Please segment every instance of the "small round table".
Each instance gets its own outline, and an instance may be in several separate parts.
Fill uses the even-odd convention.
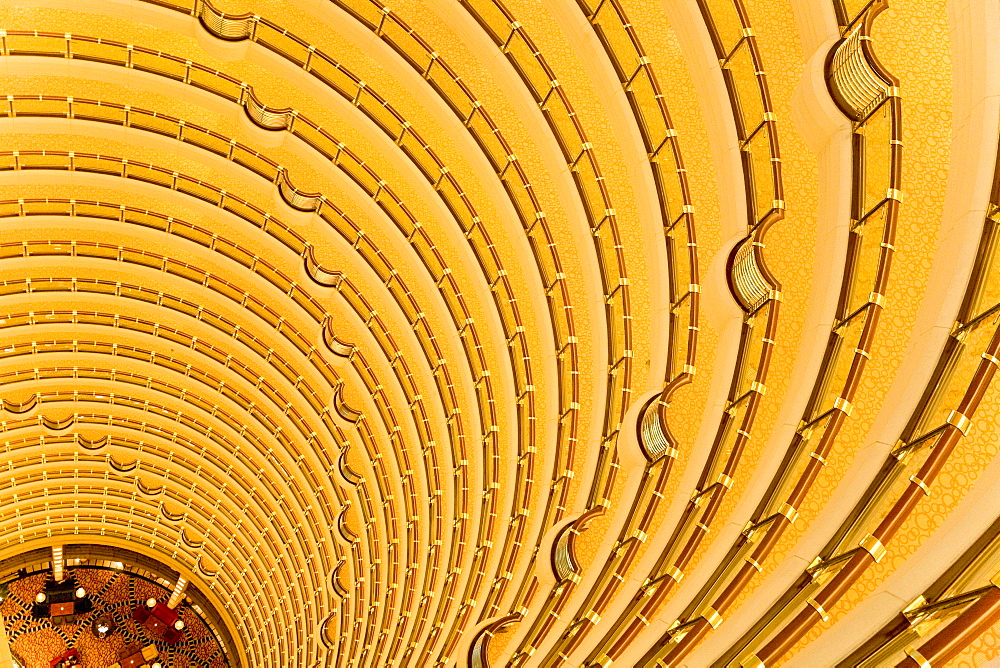
[[[116,629],[115,621],[108,615],[101,615],[92,622],[92,632],[95,637],[100,638],[106,638],[112,634]]]

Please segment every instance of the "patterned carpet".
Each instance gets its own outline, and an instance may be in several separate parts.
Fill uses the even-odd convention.
[[[127,572],[91,567],[75,567],[69,569],[79,584],[87,589],[94,604],[94,611],[78,617],[76,623],[54,626],[48,619],[36,620],[31,618],[31,608],[36,594],[41,590],[50,573],[33,574],[10,583],[8,596],[0,606],[12,651],[22,659],[26,668],[49,668],[51,659],[72,647],[78,648],[84,668],[106,668],[118,661],[118,651],[130,643],[142,645],[155,644],[160,651],[161,661],[165,668],[224,668],[228,666],[221,649],[202,620],[187,605],[182,605],[180,616],[186,624],[182,641],[173,646],[154,640],[145,629],[131,618],[131,611],[150,597],[165,601],[169,596],[169,590],[156,583]],[[99,639],[91,633],[91,624],[102,612],[112,616],[118,629],[106,639]]]

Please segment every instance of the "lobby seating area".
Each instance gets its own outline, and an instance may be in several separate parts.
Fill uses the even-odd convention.
[[[37,605],[36,596],[44,590],[52,591],[52,572],[26,573],[8,583],[0,611],[14,655],[25,668],[108,668],[127,665],[155,667],[158,661],[162,668],[228,668],[220,647],[202,619],[185,602],[178,607],[175,620],[183,621],[183,632],[170,627],[170,638],[156,637],[149,626],[136,619],[135,612],[141,610],[149,616],[147,601],[155,600],[158,609],[171,593],[168,587],[130,572],[97,567],[74,567],[66,580],[86,589],[92,609],[54,623],[53,618],[34,616],[33,610]]]

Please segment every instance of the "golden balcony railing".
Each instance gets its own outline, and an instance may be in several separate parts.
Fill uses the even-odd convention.
[[[235,441],[222,434],[214,433],[202,422],[154,401],[130,397],[128,394],[104,395],[97,391],[46,391],[39,394],[41,402],[65,404],[69,402],[87,409],[92,404],[108,405],[117,408],[130,408],[148,415],[151,421],[142,423],[143,433],[153,435],[159,434],[166,435],[180,426],[215,441],[229,456],[237,458],[241,464],[248,458]],[[277,498],[284,495],[294,500],[297,508],[310,508],[307,497],[299,490],[295,480],[296,476],[273,461],[267,469],[277,469],[277,475],[270,473],[275,478],[264,481],[263,488],[271,498]],[[313,541],[321,539],[316,534],[318,525],[306,529],[289,548],[308,556],[311,552],[304,542],[311,537]],[[251,433],[239,435],[256,445],[256,450],[265,451],[264,440]],[[86,427],[90,420],[79,414],[70,417],[70,424]],[[34,425],[46,427],[44,415],[35,419],[22,421],[21,426]],[[116,424],[128,426],[130,418],[109,418],[109,426]],[[124,474],[131,474],[137,468],[133,465],[112,467]],[[282,519],[295,527],[300,518],[291,512]],[[225,487],[225,482],[221,473],[211,481],[213,485]],[[259,463],[254,462],[246,467],[240,466],[245,470],[260,469]],[[195,474],[206,478],[211,475],[208,471],[194,470]],[[154,421],[160,419],[167,421],[168,426],[160,427]],[[316,554],[325,560],[330,557],[324,550]],[[65,372],[51,377],[61,378],[70,377]],[[217,466],[214,470],[225,471],[226,466]],[[14,424],[9,429],[15,429],[20,425]],[[130,423],[138,424],[133,418]],[[314,580],[313,586],[319,586]]]
[[[855,174],[853,223],[839,309],[823,363],[800,427],[790,444],[789,453],[773,478],[772,483],[744,531],[712,578],[685,609],[678,626],[647,654],[647,659],[678,660],[715,626],[702,612],[706,608],[722,617],[754,577],[783,534],[798,518],[798,509],[814,483],[817,474],[831,452],[840,429],[853,411],[852,399],[872,347],[872,340],[884,302],[897,214],[901,156],[898,148],[901,133],[897,98],[890,98],[855,124],[855,133],[864,140],[855,143],[856,151],[862,151],[867,171]],[[726,657],[748,657],[744,654],[727,653]],[[881,197],[868,197],[868,193],[881,192]],[[742,279],[748,287],[757,281]],[[742,249],[734,256],[738,265]],[[734,274],[734,283],[739,285],[739,277]],[[749,287],[742,291],[753,294]]]
[[[168,257],[147,251],[98,242],[81,242],[65,240],[39,240],[0,243],[0,259],[19,257],[55,256],[88,258],[117,261],[157,270],[206,287],[227,300],[241,304],[249,312],[260,318],[303,355],[324,379],[333,384],[340,382],[331,366],[315,353],[315,347],[301,333],[283,325],[284,319],[261,299],[210,273],[175,261]],[[59,282],[43,279],[8,280],[0,290],[5,294],[16,292],[70,291],[93,292],[140,300],[180,312],[214,327],[261,353],[261,358],[273,357],[286,378],[295,385],[303,383],[297,379],[302,375],[294,372],[294,366],[272,351],[267,344],[238,324],[191,301],[143,287],[98,279],[68,278]],[[267,267],[267,263],[258,259],[255,265],[260,268]]]
[[[998,274],[996,266],[998,189],[994,187],[975,263],[954,329],[940,356],[935,370],[897,443],[846,520],[818,556],[807,578],[802,578],[784,596],[795,601],[818,591],[817,600],[832,607],[842,594],[852,586],[892,548],[890,541],[931,492],[936,478],[966,434],[982,396],[995,374],[1000,338],[996,323],[1000,302],[997,297]],[[987,580],[996,570],[995,538],[989,551],[978,543],[964,558],[959,571],[969,574],[964,581],[949,570],[929,592],[927,597],[904,610],[905,623],[885,637],[874,637],[854,653],[861,665],[873,665],[873,661],[885,661],[904,648],[897,640],[914,641],[913,627],[925,621],[930,628],[945,618],[966,610],[989,589]],[[768,629],[773,638],[763,651],[780,652],[786,638],[793,637],[815,622],[800,611],[786,626]],[[955,636],[951,646],[955,650],[971,640],[960,625],[941,632]],[[788,604],[785,618],[800,609],[793,604]],[[779,611],[772,609],[764,619],[774,619]],[[948,660],[933,650],[936,661]]]
[[[242,516],[248,498],[261,508],[267,508],[274,497],[261,495],[253,490],[248,480],[246,490],[229,493],[224,482],[225,465],[210,467],[220,474],[213,478],[202,461],[188,458],[188,453],[198,453],[200,449],[175,433],[171,436],[168,429],[160,430],[150,423],[95,414],[81,414],[77,417],[81,425],[101,424],[118,428],[132,428],[149,438],[159,433],[167,437],[167,445],[158,447],[155,439],[149,443],[151,459],[144,460],[143,470],[157,476],[165,476],[164,494],[171,502],[182,504],[193,485],[202,484],[219,490],[232,504],[220,504],[214,513],[208,508],[192,507],[184,518],[184,527],[164,524],[158,495],[150,499],[145,516],[152,523],[160,522],[160,531],[173,535],[173,545],[182,546],[185,530],[193,530],[212,544],[211,550],[221,553],[229,551],[222,543],[244,532]],[[130,502],[144,503],[142,497],[135,494],[136,477],[130,473],[108,476],[109,459],[99,454],[82,458],[67,454],[65,463],[76,462],[62,473],[53,475],[46,473],[46,467],[59,459],[24,450],[40,443],[38,437],[28,436],[20,439],[14,438],[10,443],[25,467],[25,476],[18,492],[18,501],[8,500],[5,506],[8,513],[23,514],[25,510],[17,505],[30,504],[33,496],[46,497],[46,489],[54,501],[75,505],[91,502],[101,503],[100,498],[118,494]],[[301,562],[310,552],[294,552],[300,536],[295,532],[284,534],[281,540],[274,541],[269,532],[285,530],[273,521],[270,526],[260,525],[254,527],[270,553],[267,557],[280,559],[282,554]],[[61,495],[55,493],[66,479],[93,475],[97,482],[103,481],[97,494]],[[255,557],[249,545],[244,546],[234,543],[238,558],[252,561]],[[7,432],[14,436],[21,430],[30,427],[33,420],[8,426]],[[125,447],[142,446],[142,441],[130,441],[115,437],[115,444]],[[288,514],[281,519],[294,525],[296,516]],[[170,447],[183,447],[183,451],[171,453]],[[50,396],[46,401],[59,401],[58,396]],[[54,440],[49,437],[41,439],[47,443]],[[73,440],[71,434],[62,440]],[[159,468],[155,461],[163,462]]]
[[[735,549],[745,562],[734,580],[745,582],[752,576],[746,564],[762,562],[797,515],[797,510],[812,487],[820,468],[826,463],[842,425],[853,413],[853,397],[873,347],[873,340],[885,300],[900,198],[901,141],[900,106],[893,84],[883,92],[865,97],[848,77],[848,70],[861,65],[846,65],[835,56],[831,68],[843,68],[828,79],[834,96],[846,114],[855,119],[855,164],[865,166],[854,174],[853,221],[838,312],[821,369],[801,424],[791,444],[789,453]],[[774,637],[774,630],[795,610],[800,609],[809,593],[803,588],[800,595],[788,593],[778,609],[771,609],[725,656],[772,662],[791,638],[800,635],[805,627],[797,621]],[[858,33],[850,33],[834,51],[844,56],[864,35],[865,49],[854,52],[865,57],[864,67],[874,67],[868,36],[871,23],[883,6],[877,2],[869,7]],[[835,571],[820,564],[814,576],[827,578]],[[752,650],[770,637],[774,638],[754,655]],[[828,610],[829,599],[814,599]],[[732,601],[733,593],[722,593]]]
[[[287,202],[300,209],[315,210],[320,208],[321,196],[300,194],[288,185],[287,172],[273,162],[244,146],[198,126],[133,107],[105,104],[78,98],[8,97],[8,113],[12,116],[61,114],[67,118],[86,118],[108,122],[118,122],[127,126],[148,129],[147,119],[156,121],[155,130],[197,145],[244,164],[263,177],[277,182]],[[473,338],[478,338],[473,319],[461,299],[448,298],[458,294],[458,288],[446,265],[435,271],[436,265],[441,263],[441,254],[430,251],[434,246],[421,227],[375,174],[376,192],[390,195],[398,207],[381,206],[392,216],[394,210],[403,212],[408,218],[393,217],[401,231],[408,234],[411,242],[421,255],[425,265],[435,276],[447,304],[457,308],[451,314],[454,321]],[[398,279],[371,241],[354,228],[348,237],[372,265],[386,267],[380,274],[388,281]],[[328,274],[317,264],[309,247],[306,260],[310,275],[321,284],[333,285],[339,275]],[[257,155],[259,160],[252,162],[237,159],[239,155]],[[492,388],[488,374],[480,373],[488,393]],[[407,308],[405,299],[401,305],[412,317],[420,308]],[[481,350],[476,356],[470,355],[470,361],[483,358]],[[338,155],[352,156],[346,149],[341,148]],[[400,292],[407,295],[406,285],[400,285]],[[330,142],[343,146],[332,137],[327,137]],[[486,372],[485,361],[480,361],[479,366]],[[103,115],[99,117],[92,109],[100,109]],[[348,172],[356,181],[358,176]]]
[[[856,119],[866,116],[868,112],[887,98],[895,94],[895,81],[889,76],[883,74],[871,49],[871,39],[863,21],[851,31],[840,44],[834,53],[832,65],[830,69],[830,87],[841,109]]]
[[[643,586],[586,658],[586,666],[599,666],[620,656],[646,625],[642,620],[653,618],[694,557],[738,471],[740,458],[750,436],[758,407],[766,390],[766,375],[777,329],[780,286],[770,273],[760,252],[767,229],[783,217],[784,205],[777,128],[758,43],[741,0],[705,0],[699,3],[719,59],[730,99],[741,149],[749,222],[747,238],[733,250],[728,266],[731,291],[746,313],[732,389],[710,455],[688,505]],[[635,558],[643,542],[622,533],[610,568],[615,569]],[[656,472],[649,471],[644,483],[651,485],[650,493],[663,487],[669,466]],[[643,537],[648,521],[628,529]],[[671,642],[670,632],[657,644],[654,653]],[[581,628],[575,634],[588,631],[589,623],[578,617]],[[688,649],[683,645],[672,659],[683,655]],[[601,615],[601,608],[586,607],[595,614]],[[592,597],[587,606],[592,606],[599,599]],[[619,579],[623,572],[614,569]],[[644,660],[652,660],[652,651]]]
[[[647,54],[623,5],[617,0],[580,1],[580,8],[588,18],[603,46],[627,95],[647,152],[655,181],[668,252],[671,302],[675,309],[685,308],[687,322],[697,328],[698,299],[695,294],[682,306],[692,284],[698,284],[697,254],[693,209],[680,147],[651,58]],[[670,383],[682,375],[691,375],[687,367],[695,366],[696,330],[680,328],[672,322],[668,368],[666,381]]]
[[[134,162],[118,161],[116,171],[120,169],[126,177],[140,178],[144,176],[148,179],[150,174],[164,174],[163,179],[182,192],[187,192],[185,176]],[[107,173],[112,170],[104,165],[114,165],[117,159],[101,156],[88,156],[84,154],[68,154],[61,154],[62,168],[85,170],[89,167],[94,171]],[[16,152],[9,155],[13,161],[0,166],[15,169],[30,167],[37,164],[31,159],[39,158],[43,161],[41,166],[48,168],[55,168],[60,158],[51,153]],[[213,203],[226,207],[226,202],[235,202],[238,206],[231,209],[235,213],[241,213],[251,206],[231,194],[225,194],[221,191],[200,182],[195,182],[203,188],[190,193],[204,198]],[[362,309],[358,314],[371,326],[372,322],[381,322],[377,317],[365,316],[366,312],[370,314],[372,310],[360,298],[360,294],[349,282],[343,281],[337,287],[342,292],[348,292],[348,301]],[[165,266],[173,273],[180,275],[189,274],[191,280],[204,281],[203,273],[168,262]],[[255,313],[263,317],[275,327],[279,327],[280,318],[275,314],[269,314],[269,310],[255,299],[249,299],[250,304],[259,303],[259,308],[253,309]],[[395,344],[391,343],[391,338],[383,324],[379,330],[382,335],[379,340],[392,348],[393,353],[386,353],[389,359],[397,358]],[[296,288],[292,280],[285,278],[283,287],[289,294],[299,294],[302,288]],[[267,264],[254,260],[253,264],[258,273],[271,274],[280,276],[280,273],[263,271]],[[312,349],[312,345],[302,340],[296,345],[307,355]],[[425,334],[421,340],[427,352],[432,338]],[[432,360],[440,359],[441,355],[434,350]],[[312,309],[312,315],[317,318],[319,309]],[[264,220],[268,223],[274,221],[267,215]],[[420,394],[414,388],[410,391],[415,395]],[[418,329],[418,339],[424,332]],[[203,239],[195,239],[204,243]],[[245,257],[253,257],[247,253]],[[184,226],[178,223],[178,228]],[[274,224],[279,228],[284,226]],[[287,337],[289,332],[283,332]],[[0,156],[0,163],[4,158]],[[357,298],[351,300],[352,295]]]
[[[609,362],[610,393],[598,471],[591,496],[606,490],[605,478],[615,477],[610,455],[631,388],[631,339],[627,282],[614,213],[592,148],[562,87],[523,27],[501,2],[465,2],[464,4],[506,55],[538,102],[571,169],[591,224],[605,288],[610,347]],[[651,68],[644,61],[638,70],[626,74],[618,67],[622,83],[640,123],[644,141],[651,156],[672,267],[680,267],[670,277],[671,296],[674,306],[671,328],[672,334],[668,359],[668,379],[689,378],[693,370],[697,317],[696,252],[684,171],[681,165],[675,137]],[[593,21],[598,24],[603,18],[600,7],[594,11],[583,7]],[[684,383],[675,382],[667,386],[672,390]],[[678,281],[676,276],[686,274],[689,280]],[[630,48],[642,50],[636,39]],[[621,16],[621,8],[615,4],[613,9]]]
[[[412,154],[419,146],[426,152],[427,148],[421,141],[411,142],[410,136],[417,137],[407,132],[408,124],[404,123],[396,130],[396,117],[391,113],[385,114],[392,111],[376,98],[373,106],[369,102],[371,95],[368,90],[363,90],[360,85],[352,100],[360,107],[367,107],[366,111],[381,127],[394,136],[398,133],[399,138],[398,142],[403,149]],[[179,64],[172,61],[164,66],[163,71],[174,78],[183,81],[208,88],[205,83],[211,75],[202,69],[186,65],[184,76],[179,76]],[[269,124],[280,124],[280,119],[276,118],[264,119],[254,114],[254,101],[250,99],[249,94],[253,92],[245,87],[237,98],[231,81],[222,81],[221,88],[227,91],[226,97],[243,103],[251,117],[264,121]],[[506,299],[498,295],[494,298],[502,311],[512,311],[513,320],[517,321],[518,317],[513,294],[510,289],[506,276],[503,272],[499,272],[499,279],[493,284],[506,292]],[[449,192],[462,193],[461,189],[453,185],[453,177],[442,169],[440,179],[435,175],[427,175],[433,182],[437,180],[435,186],[446,200]],[[127,66],[134,66],[151,71],[156,71],[153,66],[154,56],[150,53],[139,50],[141,56],[137,61],[129,51],[130,58],[123,63]],[[265,30],[261,31],[255,30],[254,34],[263,36],[260,42],[274,49],[274,43],[267,44],[267,39],[271,38],[279,40],[284,39],[290,39],[287,33]],[[310,55],[300,62],[308,69],[312,68],[311,62],[317,66],[311,71],[322,79],[323,75],[319,72],[323,67],[321,59],[311,59],[313,51],[309,51]],[[568,293],[565,284],[561,284],[557,281],[549,290],[550,295],[556,295],[566,301]],[[578,393],[578,382],[575,375],[570,374],[566,382],[560,383],[560,388],[569,388],[570,392]],[[294,205],[307,206],[311,203],[307,197],[303,200],[297,193],[286,194],[286,198]],[[571,334],[567,334],[567,344],[559,346],[575,355],[575,344]],[[519,490],[519,497],[526,498],[530,495],[530,483],[517,485],[523,488]],[[509,192],[517,193],[516,185],[513,191],[509,186],[511,177],[509,173],[504,182]],[[571,312],[568,308],[557,315],[569,321]],[[571,410],[579,403],[574,400],[563,403]],[[513,336],[524,337],[517,325],[511,328],[516,332]],[[524,448],[530,458],[535,449],[529,445]],[[522,401],[526,401],[531,407],[534,403],[532,397],[522,397]],[[528,429],[528,435],[533,437],[534,429]],[[418,164],[429,164],[424,160],[417,160]],[[282,49],[276,48],[277,52],[287,55]],[[323,70],[328,74],[332,74],[331,69]],[[545,222],[536,218],[539,222],[543,227]],[[556,270],[553,275],[559,276],[560,272]],[[549,243],[549,251],[555,251]],[[628,367],[629,360],[622,362]],[[522,189],[521,193],[532,194]],[[454,204],[448,204],[454,211]],[[476,221],[476,216],[472,215],[472,220]],[[338,68],[338,74],[344,74]],[[533,427],[534,423],[530,421],[529,425]],[[572,325],[567,328],[572,332]],[[511,319],[504,318],[505,323]],[[528,360],[524,360],[524,364],[528,364]],[[331,64],[328,59],[325,64]],[[533,209],[538,209],[536,204]],[[287,125],[291,126],[290,120]]]
[[[460,117],[492,160],[498,176],[513,201],[526,228],[547,228],[523,167],[506,145],[502,134],[466,86],[421,39],[388,10],[359,3],[355,7],[345,2],[342,6],[379,34],[410,62],[445,99]],[[433,172],[433,165],[441,166],[437,158],[385,102],[323,53],[265,19],[255,17],[228,17],[245,27],[245,19],[252,18],[254,27],[233,29],[237,32],[249,32],[248,37],[297,64],[348,98],[366,113],[406,151],[424,171],[439,193],[461,221],[470,218],[454,205],[456,196],[467,204],[463,191],[455,186],[453,177],[444,170]],[[219,29],[219,12],[209,9],[205,3],[157,1],[159,5],[200,17],[214,12],[213,17],[202,23],[210,30]],[[568,323],[566,339],[557,341],[557,348],[568,352],[575,370],[576,348],[570,308],[557,311],[558,305],[550,304],[552,320],[564,320]],[[573,415],[578,405],[578,382],[574,373],[563,377],[561,384],[573,388],[564,394],[574,397],[572,401],[564,402],[562,412]],[[536,262],[544,264],[552,257],[556,267],[548,276],[562,277],[554,247],[550,242],[547,249],[536,248]],[[507,295],[498,295],[496,301],[501,311],[509,310],[513,298],[505,273],[496,282]],[[550,299],[556,296],[568,303],[568,292],[563,278],[555,278],[548,288]],[[560,442],[571,448],[576,419],[566,419],[568,430],[560,430]],[[530,496],[531,484],[522,484],[517,491],[517,498],[526,499]],[[522,448],[531,460],[535,447],[528,445]],[[523,395],[521,401],[533,407],[533,397]],[[621,364],[627,373],[631,361],[626,359]],[[514,318],[518,317],[515,303]],[[477,248],[477,256],[484,257]]]
[[[906,656],[915,656],[907,650],[916,649],[921,656],[940,665],[951,660],[992,623],[997,598],[1000,593],[998,573],[1000,566],[1000,521],[994,521],[972,545],[967,549],[926,589],[885,625],[878,629],[862,644],[840,662],[838,666],[857,666],[861,668],[875,668],[880,665],[894,665]]]
[[[485,0],[463,3],[506,56],[538,103],[561,149],[575,182],[592,230],[605,294],[608,337],[610,343],[608,361],[610,390],[605,411],[605,431],[601,451],[610,451],[631,391],[631,355],[632,347],[629,294],[617,219],[593,146],[589,141],[564,88],[558,84],[558,78],[532,41],[524,27],[503,3]],[[562,517],[557,509],[563,503],[569,487],[562,484],[547,505],[545,525],[550,525]],[[603,454],[594,485],[599,489],[601,480],[615,473],[608,465],[610,458]],[[565,470],[573,460],[572,449],[568,446],[555,465],[555,471]]]
[[[130,213],[139,216],[144,224],[148,225],[151,220],[157,220],[161,223],[167,220],[164,216],[157,219],[149,212],[132,211],[128,212],[126,208],[115,205],[106,205],[102,212],[98,203],[74,202],[69,201],[57,202],[47,200],[39,201],[28,200],[12,204],[12,210],[22,215],[33,211],[37,213],[56,213],[54,207],[61,206],[62,209],[77,207],[77,213],[84,215],[93,215],[100,212],[106,217],[117,217],[126,216]],[[178,233],[185,229],[185,223],[173,219],[171,223],[173,233]],[[226,248],[224,239],[215,238],[212,242],[217,250]],[[295,375],[291,374],[291,367],[285,366],[288,371],[286,375],[290,382],[294,382]],[[326,409],[323,405],[314,401],[313,406],[318,412]],[[196,240],[204,242],[208,235],[195,235]],[[228,365],[229,361],[224,356],[220,356],[219,361]],[[258,259],[253,265],[259,268],[263,266]],[[373,392],[377,392],[378,384],[372,384]],[[315,355],[310,346],[309,355]],[[306,396],[315,396],[315,392],[311,392]],[[281,275],[272,272],[271,277]],[[292,284],[286,284],[283,288],[287,288]],[[240,257],[249,257],[249,255],[241,255]],[[272,364],[276,361],[272,357]],[[358,360],[363,362],[363,357]],[[164,328],[160,328],[161,334]],[[237,251],[237,247],[232,247]],[[320,314],[314,311],[319,316]]]
[[[286,172],[278,165],[248,148],[198,126],[139,109],[87,100],[63,98],[66,108],[62,114],[68,118],[83,118],[117,123],[166,133],[178,139],[193,143],[244,165],[266,178],[277,183],[283,196],[291,205],[304,210],[320,209],[321,197],[298,192],[291,185]],[[356,182],[375,196],[381,206],[408,237],[426,265],[444,284],[446,303],[464,307],[462,300],[447,298],[460,292],[447,267],[437,268],[442,256],[430,252],[434,245],[422,227],[414,221],[406,208],[373,172],[338,141],[306,119],[286,113],[299,120],[298,128],[313,128],[313,137],[297,133],[324,155],[335,155],[334,161]],[[61,103],[59,98],[38,99],[26,98],[8,98],[9,115],[52,115],[50,109]],[[362,252],[372,244],[353,228],[348,240],[360,245]],[[469,313],[463,308],[464,313],[455,313],[451,316],[469,330],[474,329]],[[386,264],[377,250],[365,256],[374,267]],[[47,105],[44,113],[37,108],[38,102]],[[385,271],[380,273],[387,279],[390,270],[387,266]],[[255,101],[248,87],[247,99]],[[334,225],[343,232],[344,225]]]

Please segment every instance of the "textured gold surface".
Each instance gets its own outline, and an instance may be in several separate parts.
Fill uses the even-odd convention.
[[[804,431],[803,451],[779,489],[784,495],[810,465],[823,464],[809,492],[795,505],[761,495],[779,467],[815,379],[833,313],[817,313],[815,302],[842,289],[828,230],[851,222],[821,218],[821,203],[848,180],[826,179],[802,108],[815,16],[794,0],[547,1],[403,0],[383,11],[367,0],[219,0],[214,7],[233,16],[250,12],[320,50],[364,83],[355,101],[324,85],[294,60],[314,57],[298,44],[285,57],[255,42],[218,40],[196,18],[142,1],[95,4],[29,0],[0,7],[6,48],[43,44],[47,54],[0,56],[1,114],[0,170],[1,279],[0,428],[11,482],[0,490],[0,528],[10,539],[0,556],[67,540],[69,489],[85,501],[80,524],[85,537],[142,549],[202,580],[239,639],[240,658],[255,666],[360,665],[598,666],[630,622],[636,633],[615,650],[615,665],[654,665],[691,629],[665,635],[674,619],[708,626],[683,662],[716,661],[767,609],[801,544],[820,545],[837,530],[818,522],[862,457],[872,457],[874,435],[896,411],[889,393],[929,378],[901,378],[910,356],[939,356],[918,346],[928,312],[957,313],[961,285],[940,306],[927,305],[946,292],[930,282],[943,243],[942,220],[966,205],[946,204],[953,136],[952,23],[946,4],[893,0],[874,22],[870,44],[887,71],[900,79],[903,138],[901,204],[888,287],[873,293],[880,220],[869,223],[844,308],[885,308],[870,346],[860,349],[861,316],[845,327],[845,347],[816,405],[841,409]],[[823,618],[772,665],[782,665],[828,633],[849,635],[864,602],[906,573],[919,549],[949,540],[941,528],[997,457],[999,396],[993,384],[967,432],[880,559],[832,606],[802,593],[774,629],[805,608]],[[253,124],[239,103],[139,69],[62,57],[66,33],[136,46],[136,60],[184,71],[185,60],[249,84],[267,113],[286,108],[330,134],[367,167],[360,186],[300,138]],[[765,315],[746,323],[755,337],[746,362],[734,359],[741,312],[727,282],[726,255],[747,224],[722,218],[742,209],[743,167],[753,174],[751,227],[773,205],[784,214],[764,235],[763,259],[782,292],[768,373],[758,379]],[[639,123],[660,118],[643,66],[656,75],[672,125],[689,183],[700,275],[683,275],[685,263],[668,264],[657,183],[678,184],[665,152],[651,165]],[[674,373],[694,373],[666,406],[669,459],[648,463],[639,424],[620,415],[662,389],[669,349]],[[748,437],[735,471],[705,470],[733,377],[760,402],[752,427],[734,423],[723,447]],[[942,425],[977,375],[993,319],[963,337],[968,347],[919,429]],[[705,584],[759,504],[786,527],[766,558],[740,553],[720,582]],[[889,188],[891,120],[887,115],[865,126],[868,164],[859,204],[867,211]],[[229,140],[280,165],[299,195],[321,193],[331,220],[290,206],[288,192],[224,156]],[[62,116],[69,96],[169,115],[156,132]],[[393,46],[451,68],[479,106],[468,125]],[[172,231],[79,215],[41,198],[101,201],[176,218]],[[66,163],[100,153],[162,184],[62,169],[8,169]],[[434,188],[442,165],[481,220],[467,235]],[[697,321],[668,337],[670,279],[698,298]],[[280,238],[210,203],[221,190],[286,226]],[[739,99],[734,109],[721,78],[701,6],[713,17],[724,53],[739,44],[727,69]],[[516,213],[528,190],[507,192],[498,173],[517,168],[531,185],[530,239]],[[948,665],[977,666],[997,655],[995,626]],[[697,532],[705,534],[682,568],[655,563],[662,550]],[[177,120],[215,132],[216,154],[177,140]],[[672,577],[669,593],[645,616],[639,615],[654,572]],[[871,515],[886,512],[929,452],[922,449]],[[164,186],[173,171],[208,184],[196,199]],[[371,118],[396,126],[391,107],[428,148],[388,135]],[[720,608],[716,597],[746,563],[754,576]],[[853,396],[842,392],[857,346],[867,365]],[[74,437],[106,434],[119,439],[98,453],[83,452]],[[835,419],[844,419],[830,453],[808,457]],[[763,118],[768,123],[744,147],[744,165],[724,155]],[[496,168],[472,134],[509,145]],[[771,191],[771,139],[780,147],[781,193]],[[354,354],[340,357],[323,342],[325,324]],[[390,189],[396,199],[385,211],[362,188]],[[46,502],[60,509],[54,536],[41,519]],[[670,466],[660,491],[637,485]],[[692,360],[676,357],[694,331],[698,348]],[[380,25],[375,32],[342,9],[349,6]],[[448,81],[444,94],[467,105],[458,82]],[[51,495],[45,480],[57,463],[63,470]],[[699,503],[683,528],[680,510],[694,497]],[[17,30],[54,32],[53,37],[9,36]],[[178,523],[157,506],[191,512]],[[506,31],[499,47],[471,10],[492,30]],[[141,331],[142,319],[177,335]],[[49,214],[18,218],[18,205]],[[58,96],[45,103],[1,96]],[[661,193],[676,217],[677,192]],[[767,98],[756,88],[759,70],[766,76]],[[341,453],[357,482],[339,472]],[[37,391],[43,403],[20,414]],[[112,346],[146,351],[127,358]],[[852,18],[867,3],[849,0]]]

